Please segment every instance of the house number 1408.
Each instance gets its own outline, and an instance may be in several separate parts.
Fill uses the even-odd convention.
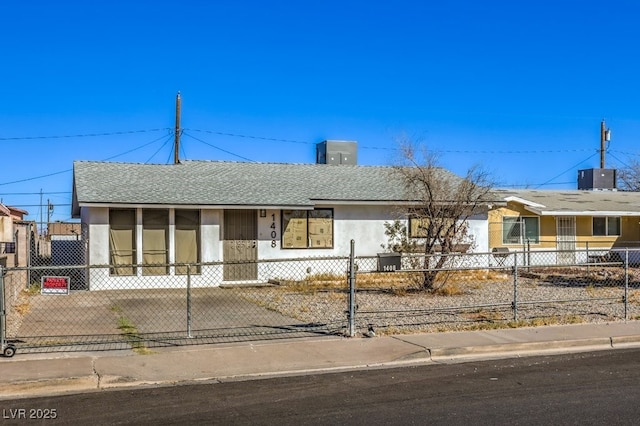
[[[272,239],[271,242],[271,247],[274,248],[275,248],[277,244],[276,241],[277,236],[275,218],[275,214],[272,214],[272,222],[270,226],[271,230],[271,234],[270,234]]]

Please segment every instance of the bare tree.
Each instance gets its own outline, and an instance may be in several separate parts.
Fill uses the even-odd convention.
[[[626,191],[640,192],[640,162],[636,160],[630,160],[626,167],[619,170],[618,179],[619,177],[619,189]]]
[[[447,261],[447,255],[453,252],[466,250],[463,243],[468,243],[471,237],[468,233],[469,219],[474,215],[486,211],[492,186],[488,173],[476,166],[469,169],[464,177],[458,176],[440,167],[436,155],[427,151],[418,151],[412,143],[401,143],[402,162],[395,168],[404,184],[408,199],[413,200],[406,211],[410,221],[415,225],[412,234],[420,239],[420,245],[424,246],[424,261],[422,265],[422,288],[426,290],[435,290],[436,277]]]

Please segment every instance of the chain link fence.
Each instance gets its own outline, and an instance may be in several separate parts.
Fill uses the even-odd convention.
[[[2,267],[0,280],[5,302],[2,328],[6,339],[24,352],[115,349],[131,348],[143,352],[153,347],[313,336],[388,334],[478,329],[566,323],[614,321],[640,318],[640,249],[616,249],[590,256],[581,251],[515,251],[424,256],[386,253],[377,256],[319,257],[266,260],[251,262],[219,262],[195,264],[131,265],[88,265],[84,263],[85,243],[80,239],[60,245],[68,251],[66,256],[54,255],[60,248],[52,243],[50,256],[42,256],[27,267]],[[260,280],[241,278],[246,270],[257,271]]]
[[[396,258],[394,272],[372,272],[390,267],[381,263],[382,258],[361,258],[357,260],[356,326],[358,330],[381,330],[389,334],[397,333],[483,329],[494,328],[640,319],[640,252],[639,248],[619,248],[588,253],[584,250],[561,251],[557,250],[531,250],[441,255],[406,255]]]

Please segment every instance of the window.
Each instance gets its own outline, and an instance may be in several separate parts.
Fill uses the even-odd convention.
[[[142,271],[144,275],[166,275],[168,272],[168,239],[169,219],[168,210],[164,209],[144,209],[142,220],[142,253],[144,266]]]
[[[136,270],[134,265],[136,262],[136,242],[135,237],[136,215],[136,211],[132,209],[111,209],[109,213],[109,233],[110,263],[112,267],[109,272],[114,275],[136,275]]]
[[[175,210],[175,261],[179,264],[191,264],[191,273],[200,273],[200,268],[198,264],[200,261],[200,212],[197,210]],[[186,266],[176,266],[176,274],[187,274],[187,267]]]
[[[539,243],[539,217],[505,217],[503,219],[503,244],[523,244],[527,242]]]
[[[282,241],[282,247],[291,249],[300,248],[333,248],[333,209],[317,209],[308,211],[304,210],[286,210],[282,211],[283,228]]]
[[[593,217],[593,236],[617,236],[621,235],[620,226],[620,217]]]

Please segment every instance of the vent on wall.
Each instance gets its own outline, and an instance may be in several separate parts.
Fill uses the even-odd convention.
[[[335,141],[327,140],[316,144],[316,151],[317,154],[316,159],[317,164],[346,164],[353,165],[357,164],[357,142],[353,141]]]
[[[584,169],[578,171],[578,190],[604,190],[613,191],[617,190],[616,179],[616,169]]]

